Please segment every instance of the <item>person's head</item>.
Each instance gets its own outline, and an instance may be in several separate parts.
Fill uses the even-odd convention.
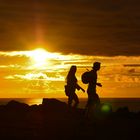
[[[75,75],[77,68],[75,65],[72,65],[70,68],[70,69],[66,78],[68,80],[75,76]]]
[[[94,62],[93,65],[93,69],[97,71],[101,69],[100,68],[101,63],[99,62]]]
[[[72,65],[70,68],[69,73],[74,74],[75,74],[77,69],[76,65]]]

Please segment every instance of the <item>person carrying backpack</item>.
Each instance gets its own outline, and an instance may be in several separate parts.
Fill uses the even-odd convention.
[[[89,111],[90,109],[91,108],[96,106],[100,104],[100,100],[98,94],[96,92],[96,86],[102,87],[101,83],[97,83],[97,71],[101,69],[100,68],[101,63],[99,62],[94,62],[93,65],[92,70],[84,73],[82,76],[82,82],[86,84],[88,84],[87,92],[88,96],[88,98],[86,106],[86,110]]]

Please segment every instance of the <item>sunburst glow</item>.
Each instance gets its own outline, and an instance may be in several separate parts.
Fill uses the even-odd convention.
[[[38,49],[37,49],[31,52],[31,54],[30,54],[32,58],[33,58],[36,63],[38,63],[45,62],[47,58],[48,53],[46,52],[47,51],[41,48],[40,48]]]
[[[41,48],[39,48],[33,51],[29,52],[29,56],[30,56],[33,62],[36,67],[40,67],[45,65],[47,63],[48,53],[47,51]]]
[[[47,66],[48,68],[51,64],[50,60],[51,61],[54,60],[58,60],[63,59],[63,55],[62,55],[58,53],[53,53],[49,52],[42,48],[37,48],[39,49],[34,49],[36,50],[26,52],[25,55],[31,58],[31,60],[33,63],[33,67],[38,69],[42,69],[46,67]]]

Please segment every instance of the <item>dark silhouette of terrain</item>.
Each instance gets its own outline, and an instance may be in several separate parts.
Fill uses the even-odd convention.
[[[34,105],[30,106],[26,104],[15,101],[11,101],[6,105],[0,105],[0,139],[13,139],[27,140],[25,139],[34,140],[39,140],[68,139],[76,139],[81,140],[79,139],[84,139],[88,140],[89,139],[98,140],[102,139],[113,140],[133,140],[139,137],[140,123],[140,112],[136,113],[130,112],[128,108],[126,107],[119,108],[116,112],[112,112],[112,110],[108,111],[109,112],[104,112],[99,108],[95,111],[91,120],[86,120],[84,115],[85,113],[84,109],[80,109],[76,108],[77,109],[70,107],[65,103],[55,99],[43,99],[42,105]]]

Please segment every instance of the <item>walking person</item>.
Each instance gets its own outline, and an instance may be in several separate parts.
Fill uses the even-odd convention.
[[[67,84],[65,86],[65,92],[68,97],[68,105],[71,106],[75,107],[76,108],[78,106],[79,102],[78,96],[77,96],[75,92],[76,92],[76,89],[79,90],[81,89],[84,93],[86,91],[81,87],[78,85],[76,76],[75,76],[77,69],[78,68],[74,65],[72,65],[68,73],[66,78],[66,82]],[[74,105],[72,105],[73,103],[74,100]]]
[[[102,87],[101,83],[97,83],[97,71],[101,70],[100,69],[101,62],[100,64],[100,62],[96,62],[92,64],[94,65],[93,66],[91,71],[85,72],[86,73],[82,75],[84,76],[82,77],[85,83],[88,84],[87,92],[88,96],[88,98],[86,106],[86,117],[88,117],[89,118],[91,114],[92,113],[93,113],[95,108],[100,104],[100,99],[96,91],[96,86]]]

